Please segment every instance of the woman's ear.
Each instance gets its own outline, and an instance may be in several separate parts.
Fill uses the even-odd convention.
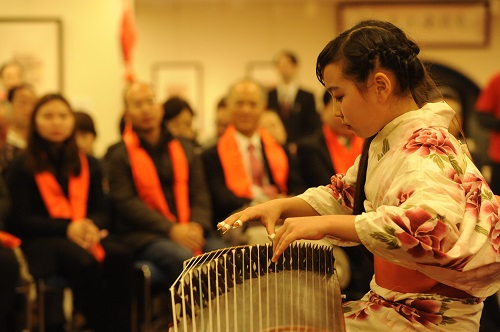
[[[393,87],[390,79],[385,72],[376,72],[374,75],[374,80],[376,92],[378,98],[382,98],[382,101],[385,101],[389,97],[392,92]]]

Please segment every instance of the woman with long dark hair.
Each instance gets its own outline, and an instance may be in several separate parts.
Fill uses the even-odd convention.
[[[106,226],[108,217],[102,187],[102,173],[98,161],[78,149],[75,138],[75,115],[69,103],[61,94],[49,94],[42,97],[35,106],[32,116],[26,150],[16,157],[7,171],[6,178],[12,200],[12,209],[7,228],[22,239],[22,248],[26,255],[31,273],[37,279],[58,275],[68,281],[73,293],[75,309],[83,314],[86,327],[99,331],[120,331],[128,329],[129,299],[131,261],[127,252],[117,243],[107,238]],[[64,321],[60,307],[48,313],[47,322],[49,331],[63,330]],[[60,301],[55,301],[56,305],[60,306]]]

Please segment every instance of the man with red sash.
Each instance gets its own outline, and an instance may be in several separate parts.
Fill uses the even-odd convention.
[[[123,240],[133,250],[135,259],[147,260],[155,264],[167,277],[165,288],[174,282],[183,269],[183,262],[197,254],[225,247],[224,243],[210,226],[211,210],[210,198],[205,179],[200,157],[195,152],[193,144],[185,139],[173,137],[162,125],[163,109],[155,103],[154,94],[150,86],[144,83],[136,82],[127,87],[124,97],[125,105],[125,127],[122,141],[112,149],[106,159],[106,167],[112,201],[117,218],[116,222],[117,230]]]
[[[208,183],[211,191],[214,210],[214,224],[223,220],[233,212],[251,204],[288,195],[301,193],[305,188],[303,182],[290,159],[288,151],[282,146],[266,131],[259,127],[259,120],[266,108],[266,101],[267,95],[260,85],[250,80],[245,79],[238,82],[231,87],[226,100],[231,124],[219,139],[216,145],[203,151],[204,164]],[[255,171],[252,152],[261,165]],[[258,171],[259,179],[255,176]]]

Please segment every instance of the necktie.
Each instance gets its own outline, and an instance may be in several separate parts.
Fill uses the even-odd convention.
[[[281,112],[284,119],[288,118],[289,116],[291,106],[289,98],[287,95],[283,95],[281,101],[280,108],[281,106]]]
[[[263,165],[261,161],[257,156],[257,154],[255,148],[253,144],[249,144],[248,149],[250,164],[251,171],[252,173],[252,183],[257,186],[262,187],[263,183]]]

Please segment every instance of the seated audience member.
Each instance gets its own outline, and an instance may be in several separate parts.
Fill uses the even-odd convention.
[[[28,84],[21,84],[23,85],[16,86],[10,89],[8,93],[8,100],[11,106],[11,124],[7,136],[7,142],[17,149],[24,149],[26,146],[27,136],[28,138],[29,125],[32,112],[37,99],[36,95],[32,86]]]
[[[8,147],[7,142],[7,133],[8,131],[10,118],[8,109],[5,101],[0,101],[0,174],[3,174],[4,169],[12,158],[12,149]]]
[[[7,221],[7,229],[22,240],[22,248],[27,258],[31,274],[37,279],[58,275],[68,281],[73,293],[75,311],[84,315],[86,324],[83,328],[93,329],[97,331],[126,331],[130,329],[130,288],[132,280],[132,260],[124,247],[107,235],[105,228],[109,218],[103,201],[102,174],[98,160],[78,150],[75,138],[75,118],[69,102],[60,94],[49,94],[42,97],[35,106],[31,118],[26,150],[14,158],[5,175],[12,202],[11,213]],[[62,331],[65,321],[60,300],[46,306],[53,309],[47,316],[47,331]]]
[[[14,318],[16,316],[15,311],[16,308],[15,303],[16,287],[19,283],[20,278],[19,265],[13,249],[20,245],[20,240],[12,235],[3,231],[4,227],[3,223],[10,209],[10,198],[4,180],[0,176],[0,295],[0,331],[16,331],[16,326]]]
[[[276,112],[270,110],[266,110],[262,115],[259,123],[260,127],[268,131],[275,140],[282,145],[285,145],[287,140],[287,135],[286,130],[279,116]]]
[[[94,122],[90,114],[82,111],[75,111],[75,121],[76,129],[75,136],[78,147],[85,152],[90,155],[94,155],[94,144],[97,137],[97,131],[96,133]]]
[[[297,152],[298,162],[302,176],[308,187],[314,187],[329,184],[333,175],[339,173],[345,173],[349,167],[353,165],[355,160],[361,153],[363,143],[363,139],[356,136],[353,131],[344,126],[341,119],[335,115],[334,108],[339,106],[333,101],[329,92],[325,92],[323,98],[324,106],[321,112],[322,127],[313,134],[299,141],[297,145]]]
[[[266,108],[266,93],[259,84],[250,80],[242,80],[231,86],[226,100],[231,122],[215,146],[207,149],[203,152],[205,171],[211,193],[214,210],[214,225],[224,219],[233,212],[255,203],[302,192],[305,188],[303,182],[293,164],[289,162],[289,156],[287,150],[281,145],[265,130],[259,127],[259,121]]]
[[[23,84],[11,88],[8,93],[8,101],[10,105],[9,124],[7,132],[6,143],[4,147],[3,156],[0,167],[5,170],[12,159],[16,155],[26,147],[26,143],[29,127],[29,123],[31,115],[36,99],[35,93],[31,85]]]
[[[218,138],[221,137],[227,127],[230,123],[230,118],[227,106],[226,98],[222,97],[219,101],[217,105],[215,122],[216,128],[216,134]]]
[[[16,303],[15,305],[16,288],[19,284],[19,265],[14,252],[12,245],[17,245],[11,240],[13,236],[0,230],[0,291],[2,295],[0,297],[0,331],[15,331],[16,325],[14,317],[16,316]],[[14,239],[18,240],[15,236]]]
[[[3,64],[0,68],[0,81],[1,85],[0,92],[0,101],[7,100],[7,95],[9,90],[13,87],[21,85],[25,82],[25,75],[23,66],[19,63],[15,61],[10,61]]]
[[[222,97],[217,104],[214,122],[215,128],[215,135],[207,140],[203,142],[202,146],[205,148],[211,147],[217,143],[218,138],[220,138],[229,124],[230,124],[230,120],[229,113],[227,109],[227,105],[225,97]]]
[[[154,101],[154,94],[150,86],[144,83],[137,82],[131,84],[125,91],[125,127],[122,140],[108,155],[104,166],[107,171],[111,198],[117,218],[116,222],[117,230],[122,240],[133,250],[136,259],[149,261],[155,264],[167,277],[165,289],[174,282],[183,269],[183,262],[196,254],[226,247],[210,223],[211,215],[210,198],[204,175],[200,156],[195,153],[193,143],[183,138],[175,138],[162,126],[163,108],[157,106]]]
[[[175,137],[183,137],[196,143],[196,133],[193,129],[193,122],[194,112],[189,103],[181,97],[171,97],[163,103],[164,116],[163,117],[163,122],[169,132]]]

